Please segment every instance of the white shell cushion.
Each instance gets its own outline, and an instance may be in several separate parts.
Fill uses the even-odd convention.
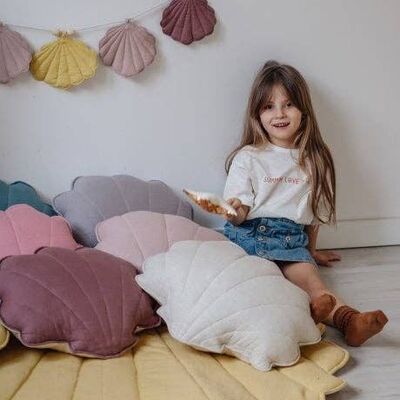
[[[233,355],[265,372],[275,366],[287,366],[296,363],[300,355],[299,346],[320,342],[320,332],[310,316],[309,297],[305,292],[285,279],[279,268],[273,262],[254,256],[248,256],[244,250],[229,241],[181,241],[173,245],[168,252],[148,258],[143,265],[144,273],[136,277],[138,284],[162,305],[157,312],[165,321],[172,336],[176,339],[200,350]]]

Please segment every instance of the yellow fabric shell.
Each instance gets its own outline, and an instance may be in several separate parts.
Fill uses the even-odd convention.
[[[143,333],[137,346],[120,357],[108,360],[86,359],[71,355],[52,351],[23,348],[15,342],[0,352],[0,400],[30,400],[34,399],[77,400],[101,399],[106,400],[172,400],[224,400],[228,399],[255,400],[285,399],[296,400],[323,400],[327,394],[338,392],[346,383],[332,374],[345,365],[349,357],[347,351],[328,341],[323,341],[315,345],[302,347],[302,357],[296,365],[283,368],[275,368],[268,372],[261,372],[247,364],[232,357],[197,351],[176,341],[163,328]]]
[[[66,89],[80,84],[84,81],[94,76],[97,68],[97,57],[96,52],[88,47],[81,41],[72,38],[66,35],[62,35],[59,39],[45,45],[33,56],[30,68],[32,75],[38,80],[43,81],[55,87]]]

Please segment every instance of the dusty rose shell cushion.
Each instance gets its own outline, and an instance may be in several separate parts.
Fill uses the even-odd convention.
[[[146,182],[129,175],[117,175],[115,176],[92,176],[78,177],[73,183],[72,190],[57,195],[53,200],[54,208],[69,221],[72,227],[73,233],[78,242],[89,247],[94,247],[97,243],[95,232],[95,228],[98,223],[109,218],[129,212],[142,210],[183,216],[191,219],[193,214],[191,205],[177,196],[170,187],[160,181],[154,180]]]
[[[75,241],[72,236],[71,228],[65,219],[59,216],[50,217],[47,215],[36,210],[30,206],[23,204],[11,206],[5,211],[0,211],[0,260],[4,258],[12,255],[33,254],[42,247],[59,247],[73,249],[80,247]]]
[[[96,228],[96,234],[99,242],[96,248],[122,258],[133,264],[138,270],[142,271],[142,265],[146,258],[161,253],[165,252],[176,242],[186,240],[213,241],[226,239],[223,235],[211,229],[202,227],[196,223],[186,218],[178,216],[157,213],[146,211],[136,211],[117,216],[104,221],[98,224]]]
[[[133,346],[137,341],[135,330],[157,326],[160,321],[159,317],[154,315],[151,305],[153,300],[135,283],[136,270],[132,265],[121,259],[94,249],[83,248],[76,251],[58,248],[45,248],[32,255],[23,255],[6,258],[0,265],[0,321],[28,347],[47,347],[83,356],[105,358],[117,356]]]

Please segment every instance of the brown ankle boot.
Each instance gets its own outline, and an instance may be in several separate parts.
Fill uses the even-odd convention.
[[[371,337],[380,332],[388,321],[386,315],[380,310],[369,312],[360,313],[359,311],[345,305],[337,309],[333,317],[334,326],[344,334],[345,340],[348,345],[358,347]]]

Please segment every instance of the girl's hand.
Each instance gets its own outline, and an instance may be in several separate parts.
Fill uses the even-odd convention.
[[[340,261],[341,259],[340,255],[332,251],[315,251],[311,253],[314,259],[317,263],[319,265],[324,266],[331,267],[334,266],[330,263],[333,261]]]
[[[237,216],[228,215],[227,213],[223,214],[223,217],[228,221],[235,225],[240,225],[246,218],[249,211],[249,207],[241,203],[240,199],[236,198],[231,198],[225,201],[229,204],[234,208],[237,213]]]

